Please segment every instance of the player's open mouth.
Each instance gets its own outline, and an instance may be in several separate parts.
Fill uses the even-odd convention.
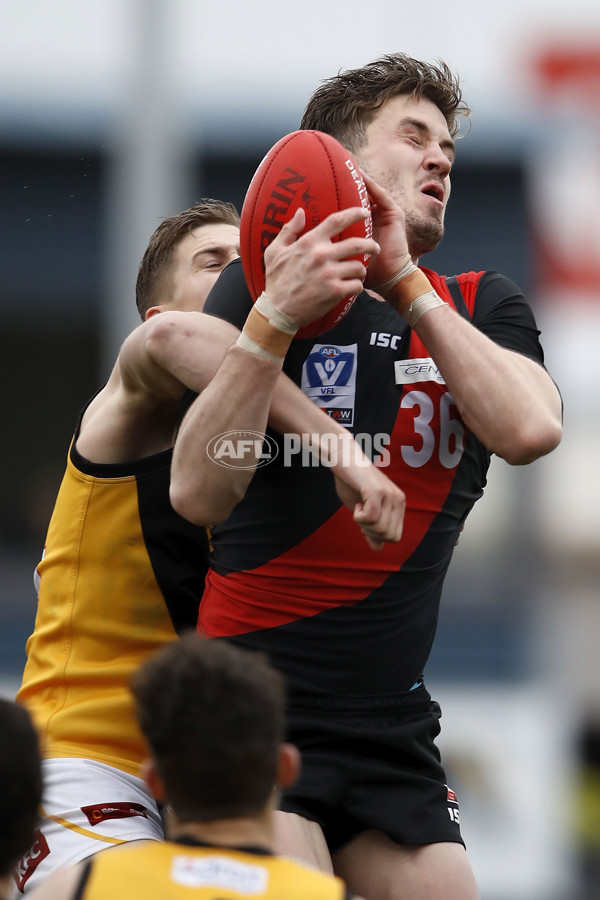
[[[437,182],[431,182],[424,185],[421,190],[425,195],[431,197],[441,203],[445,202],[444,201],[444,190],[442,185]]]

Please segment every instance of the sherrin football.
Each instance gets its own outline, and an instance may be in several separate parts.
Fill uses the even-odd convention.
[[[306,225],[303,233],[315,227],[331,213],[350,207],[361,206],[370,211],[368,194],[361,175],[348,151],[332,136],[313,130],[299,130],[284,136],[270,150],[262,160],[248,188],[242,209],[240,227],[240,252],[245,278],[254,302],[265,288],[264,251],[286,222],[291,219],[299,207],[303,207],[306,214]],[[326,332],[343,319],[355,301],[355,295],[343,299],[324,316],[300,329],[296,334],[296,338],[310,338]],[[371,237],[373,228],[371,216],[347,228],[332,240],[338,240],[353,236]],[[360,255],[363,264],[368,265],[368,255]]]

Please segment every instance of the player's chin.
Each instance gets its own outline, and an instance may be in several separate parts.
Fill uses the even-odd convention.
[[[411,253],[414,258],[433,250],[438,246],[444,235],[444,226],[443,221],[430,217],[421,217],[418,219],[414,219],[409,223],[407,223],[407,236]]]

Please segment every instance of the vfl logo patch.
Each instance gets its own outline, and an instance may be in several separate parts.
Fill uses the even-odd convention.
[[[107,820],[128,818],[138,816],[147,818],[147,811],[146,807],[138,803],[132,803],[116,802],[108,804],[86,806],[81,808],[91,825],[95,826]]]
[[[445,384],[444,379],[436,365],[431,358],[414,358],[416,359],[399,360],[394,363],[395,371],[395,384],[410,384],[428,381],[432,381],[441,384]]]
[[[20,892],[24,894],[24,886],[34,873],[39,865],[49,854],[50,850],[46,840],[40,829],[35,832],[34,841],[31,847],[17,863],[13,872],[13,876],[17,887]]]
[[[315,344],[303,366],[301,384],[302,391],[318,406],[342,424],[348,426],[353,426],[356,386],[357,356],[358,348],[357,343],[350,345]]]

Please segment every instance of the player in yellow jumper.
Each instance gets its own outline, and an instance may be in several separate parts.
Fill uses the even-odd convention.
[[[98,854],[86,862],[54,873],[32,895],[32,900],[101,900],[138,897],[160,900],[195,897],[213,900],[264,898],[268,900],[343,900],[350,896],[341,880],[298,862],[273,855],[273,813],[279,789],[294,782],[300,763],[298,749],[284,742],[284,681],[261,654],[242,650],[220,641],[207,641],[190,632],[176,645],[167,646],[141,668],[132,681],[139,720],[152,754],[145,766],[146,780],[158,799],[170,802],[168,840],[160,845],[132,846],[111,854]]]
[[[44,558],[38,567],[39,593],[35,629],[27,644],[28,658],[18,699],[29,709],[40,734],[43,751],[44,793],[41,824],[31,848],[16,865],[15,875],[18,891],[28,894],[53,870],[127,841],[163,839],[160,813],[140,774],[147,749],[135,720],[128,684],[135,669],[184,629],[195,627],[205,565],[206,532],[176,515],[169,502],[169,480],[171,457],[186,388],[200,392],[215,371],[238,332],[227,323],[200,314],[207,294],[225,265],[239,253],[238,214],[231,205],[209,200],[159,224],[141,261],[136,296],[143,323],[125,340],[109,380],[84,409],[68,455],[67,466],[48,531]],[[267,251],[267,281],[274,303],[291,302],[306,322],[319,317],[339,300],[359,290],[366,271],[361,263],[344,257],[379,249],[372,239],[332,242],[330,238],[365,214],[360,208],[335,215],[302,237],[303,219],[289,224]],[[280,430],[294,431],[294,422],[302,422],[302,433],[332,432],[337,426],[290,382],[283,390],[273,424]],[[338,473],[357,500],[389,500],[402,520],[397,490],[380,470],[371,464]],[[397,527],[388,528],[385,521],[381,529],[381,539],[393,539]],[[245,427],[254,428],[252,402],[247,403]],[[378,522],[360,524],[377,537]],[[255,395],[262,411],[262,391]]]
[[[38,604],[34,631],[27,643],[27,662],[17,700],[29,709],[40,735],[43,754],[44,793],[41,823],[31,848],[15,866],[17,890],[28,893],[51,870],[127,840],[162,838],[161,817],[139,774],[147,750],[136,723],[128,683],[137,666],[188,626],[197,608],[197,591],[202,586],[207,543],[205,528],[191,527],[173,512],[167,499],[171,454],[184,389],[154,357],[148,341],[160,317],[175,315],[169,310],[200,310],[221,269],[239,253],[239,216],[231,204],[208,200],[164,221],[153,234],[139,269],[136,300],[143,323],[126,339],[106,385],[86,405],[77,424],[46,539],[43,559],[37,567]]]

